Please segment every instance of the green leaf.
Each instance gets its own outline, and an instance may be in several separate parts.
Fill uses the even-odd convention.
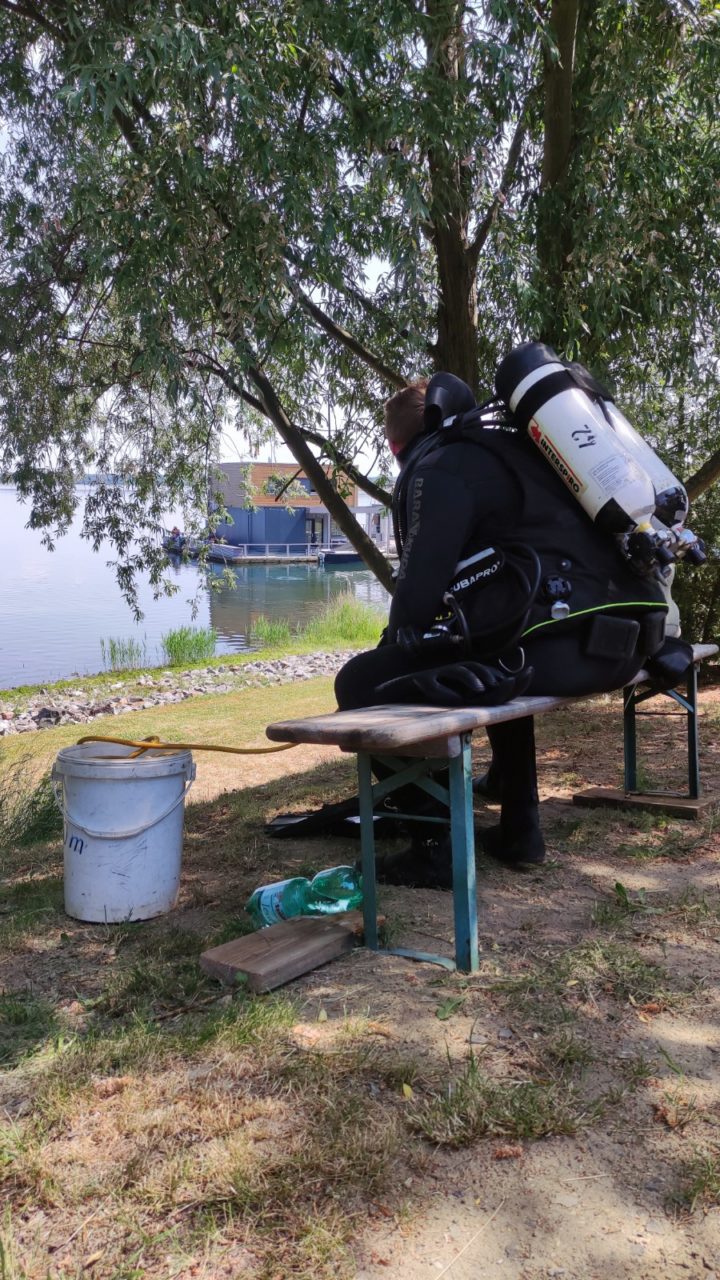
[[[447,1020],[456,1012],[461,1008],[464,1002],[464,997],[448,997],[436,1010],[436,1017],[441,1020]]]

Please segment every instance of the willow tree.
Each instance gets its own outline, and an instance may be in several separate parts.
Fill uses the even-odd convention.
[[[717,17],[712,5],[649,0],[460,3],[456,0],[296,0],[292,3],[176,0],[0,0],[0,108],[5,122],[0,193],[4,251],[0,271],[0,467],[32,501],[32,520],[50,531],[68,521],[77,471],[125,471],[123,490],[98,485],[84,511],[88,536],[113,540],[124,587],[143,564],[160,575],[155,533],[162,508],[184,491],[201,501],[229,411],[259,441],[267,429],[280,435],[340,525],[384,583],[389,567],[346,509],[343,486],[348,478],[382,501],[387,492],[357,468],[356,457],[379,452],[380,407],[386,395],[420,372],[449,368],[479,390],[490,387],[497,359],[518,339],[540,333],[618,381],[637,401],[641,427],[651,387],[702,400],[701,370],[713,370],[717,327],[717,147],[713,150]],[[685,472],[714,452],[710,434],[690,442]]]

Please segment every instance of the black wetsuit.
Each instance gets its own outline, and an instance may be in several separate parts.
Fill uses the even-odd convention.
[[[578,502],[524,434],[487,430],[428,449],[428,438],[419,435],[400,456],[401,472],[394,493],[394,517],[402,551],[385,639],[379,648],[351,659],[338,674],[335,688],[341,710],[388,701],[377,686],[407,673],[437,667],[441,660],[435,651],[411,653],[396,641],[399,628],[428,629],[443,610],[443,598],[457,565],[481,548],[529,544],[540,557],[541,587],[521,630],[526,664],[535,670],[527,693],[572,696],[615,689],[630,680],[660,643],[666,600],[657,582],[637,576],[622,558],[611,537],[597,529]],[[528,807],[536,804],[533,728],[531,718],[497,726],[490,732],[495,766],[502,781],[503,822],[519,828],[526,824]],[[518,615],[518,579],[504,570],[465,600],[471,630],[488,630],[507,614]],[[559,593],[570,614],[563,620],[552,616]],[[489,661],[493,655],[478,640],[475,655]],[[509,665],[518,661],[516,647],[505,655]]]

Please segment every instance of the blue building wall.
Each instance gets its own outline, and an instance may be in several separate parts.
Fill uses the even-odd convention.
[[[283,508],[273,507],[261,507],[254,510],[238,507],[227,507],[233,521],[232,525],[224,523],[216,526],[216,536],[233,545],[245,545],[259,553],[264,550],[265,543],[295,544],[298,551],[306,542],[306,515],[309,509],[295,508],[291,514]],[[311,514],[318,515],[317,509],[312,509]]]

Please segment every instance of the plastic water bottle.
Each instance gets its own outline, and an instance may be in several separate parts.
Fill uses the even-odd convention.
[[[362,879],[359,871],[350,866],[340,866],[323,870],[316,874],[310,882],[313,905],[311,914],[330,914],[359,908],[362,904]]]
[[[258,927],[269,925],[300,915],[320,915],[335,914],[359,907],[362,902],[362,888],[360,874],[351,866],[341,866],[320,871],[312,880],[302,877],[296,877],[257,887],[246,904],[246,909]]]

